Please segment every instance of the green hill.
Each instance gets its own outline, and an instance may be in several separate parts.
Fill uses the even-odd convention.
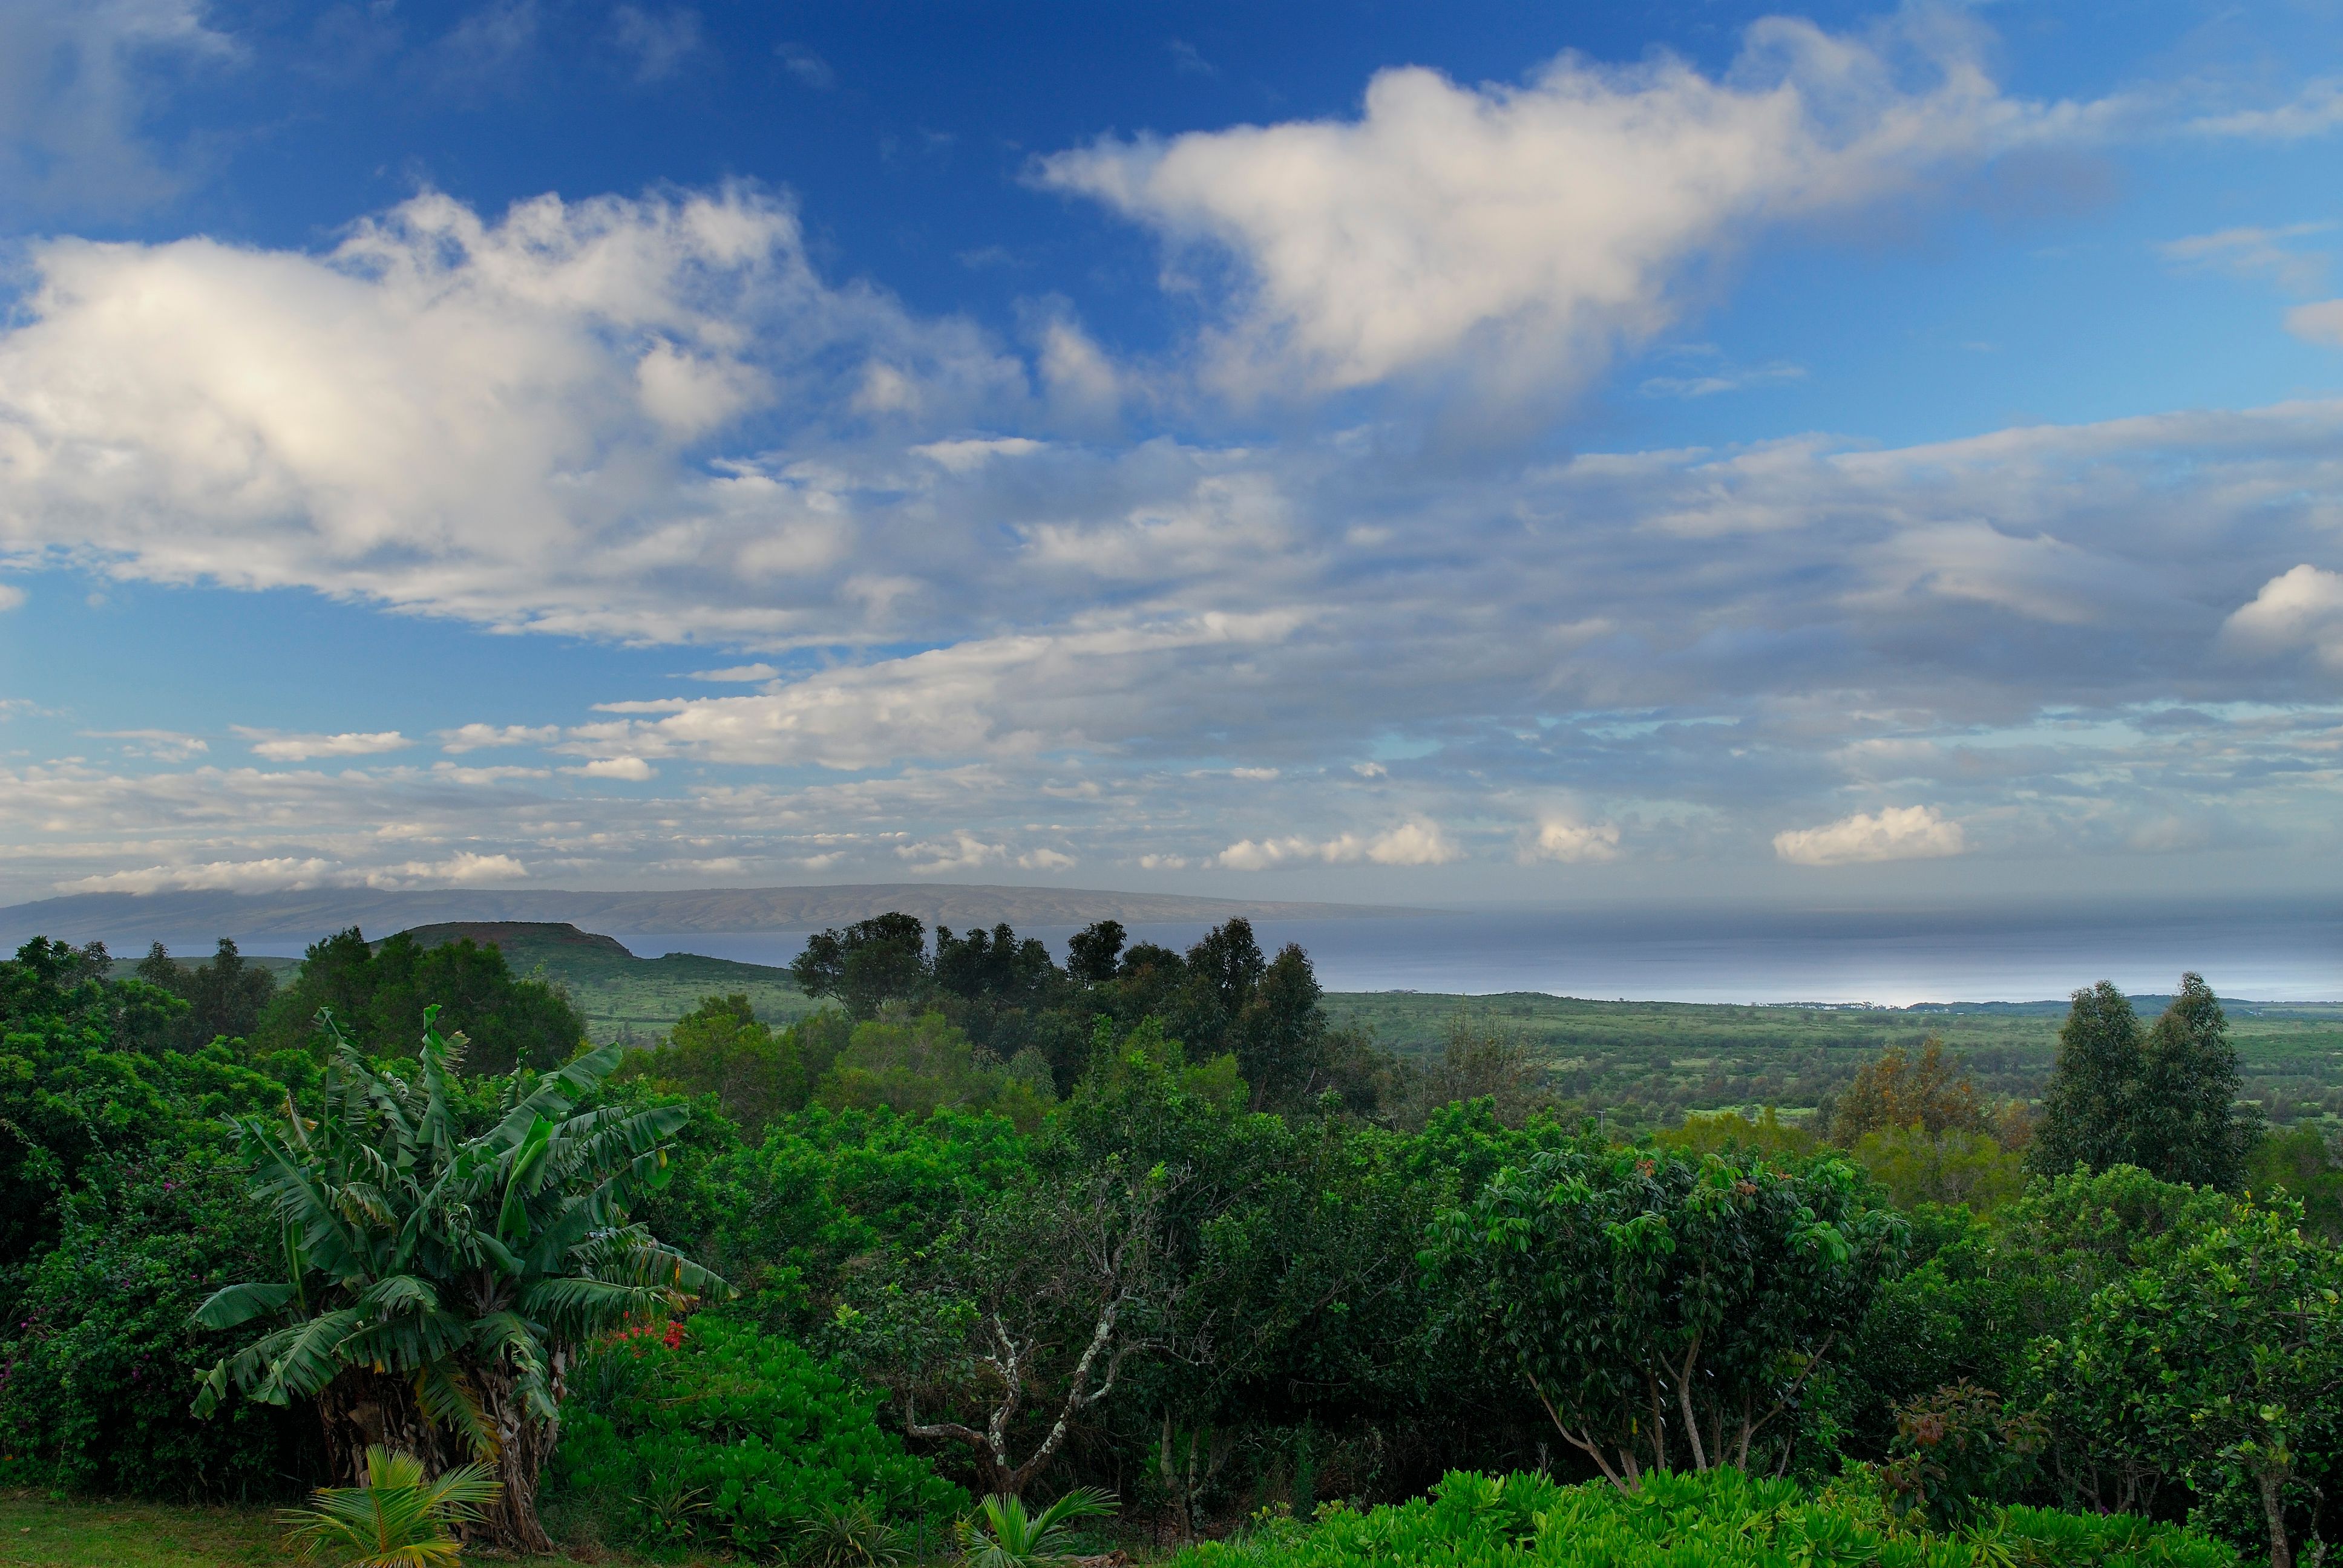
[[[407,933],[427,947],[466,939],[499,948],[516,975],[546,979],[565,988],[585,1016],[594,1040],[643,1040],[665,1030],[708,995],[746,994],[760,1018],[780,1024],[809,1014],[814,1009],[784,969],[689,954],[670,954],[656,959],[639,958],[612,937],[588,932],[566,922],[478,922],[444,923],[415,927]]]

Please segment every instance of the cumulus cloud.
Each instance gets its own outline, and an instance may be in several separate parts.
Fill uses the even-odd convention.
[[[1260,870],[1289,862],[1316,862],[1332,865],[1365,863],[1399,867],[1443,865],[1463,858],[1463,850],[1436,823],[1416,819],[1404,822],[1370,839],[1350,832],[1319,841],[1297,836],[1254,840],[1247,839],[1228,846],[1213,861],[1226,869]]]
[[[24,589],[13,584],[0,582],[0,614],[19,608],[25,602],[26,596]]]
[[[1585,823],[1566,816],[1549,816],[1542,819],[1523,844],[1520,858],[1523,861],[1545,860],[1571,863],[1608,861],[1619,857],[1621,833],[1615,822]]]
[[[334,734],[287,734],[234,726],[236,734],[251,742],[250,749],[256,756],[271,761],[301,761],[319,758],[369,756],[406,749],[416,744],[398,731],[347,732]]]
[[[961,323],[920,324],[873,290],[825,286],[807,261],[795,213],[778,198],[738,187],[689,196],[525,201],[493,221],[432,193],[362,223],[327,255],[251,251],[198,238],[158,245],[42,241],[27,257],[33,282],[0,348],[0,548],[162,581],[309,587],[496,625],[673,640],[858,631],[820,607],[872,603],[851,587],[852,481],[833,464],[701,455],[699,446],[789,388],[793,419],[825,418],[845,403],[844,388],[884,372],[900,418],[952,421],[978,401],[1015,408],[1023,373]]]
[[[1177,247],[1211,246],[1232,258],[1241,276],[1228,315],[1208,349],[1214,377],[1232,390],[1357,388],[1465,358],[1508,387],[1587,375],[1620,344],[1644,339],[1679,315],[1686,269],[1759,227],[1878,199],[1950,161],[1976,158],[2077,124],[2086,111],[2016,103],[1996,90],[1964,34],[1945,26],[1856,39],[1777,17],[1754,25],[1733,68],[1713,79],[1674,57],[1618,68],[1564,55],[1523,85],[1464,86],[1423,67],[1383,70],[1372,80],[1359,117],[1099,142],[1042,161],[1045,184],[1094,197],[1160,230]],[[1907,89],[1915,55],[1933,81]]]
[[[564,769],[568,772],[589,779],[603,779],[639,782],[649,780],[656,776],[656,770],[643,758],[633,756],[619,756],[593,759],[582,765]]]
[[[2232,645],[2243,651],[2266,655],[2309,648],[2329,668],[2343,669],[2343,575],[2303,562],[2264,584],[2252,600],[2229,616],[2223,631]]]
[[[444,752],[458,754],[480,749],[547,745],[558,739],[561,730],[558,726],[492,725],[475,722],[438,732]]]
[[[1781,831],[1772,840],[1778,858],[1795,864],[1827,866],[1949,857],[1961,854],[1966,848],[1963,826],[1957,821],[1946,819],[1934,806],[1886,808],[1875,814],[1855,814],[1821,827]]]

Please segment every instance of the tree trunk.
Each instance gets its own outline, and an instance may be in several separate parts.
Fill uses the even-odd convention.
[[[2282,1479],[2278,1473],[2265,1472],[2259,1478],[2259,1486],[2270,1536],[2269,1568],[2294,1568],[2293,1556],[2285,1529],[2281,1492]]]
[[[357,1485],[364,1482],[365,1451],[374,1445],[419,1460],[427,1475],[437,1475],[446,1467],[450,1446],[447,1433],[424,1416],[407,1379],[359,1366],[347,1366],[317,1396],[330,1476],[337,1484]]]
[[[475,1373],[486,1414],[497,1434],[498,1448],[493,1465],[501,1488],[495,1502],[483,1510],[481,1531],[500,1549],[526,1555],[550,1555],[555,1548],[538,1517],[537,1500],[541,1473],[558,1437],[558,1424],[528,1412],[515,1389],[511,1372],[500,1366],[481,1369]]]

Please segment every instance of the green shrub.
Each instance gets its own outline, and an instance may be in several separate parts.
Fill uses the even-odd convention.
[[[287,1409],[244,1402],[218,1421],[196,1421],[188,1411],[196,1376],[229,1348],[230,1336],[194,1326],[193,1309],[220,1286],[262,1267],[279,1241],[268,1216],[249,1201],[242,1171],[216,1155],[196,1151],[107,1162],[89,1186],[65,1201],[61,1243],[30,1269],[0,1350],[0,1438],[15,1480],[60,1490],[217,1502],[266,1500],[297,1492],[313,1466],[317,1430],[314,1408],[305,1403]]]
[[[1278,1520],[1242,1539],[1192,1547],[1174,1559],[1175,1568],[1361,1568],[1369,1563],[1437,1563],[1445,1568],[2236,1568],[2231,1549],[2200,1535],[2122,1515],[2087,1515],[2016,1507],[1997,1511],[1956,1535],[1944,1536],[1896,1531],[1875,1493],[1812,1496],[1795,1482],[1762,1480],[1725,1469],[1703,1473],[1652,1473],[1631,1496],[1601,1481],[1566,1487],[1538,1474],[1448,1473],[1430,1497],[1360,1513],[1338,1503],[1321,1508],[1313,1523]]]
[[[691,1320],[688,1332],[643,1331],[599,1346],[572,1378],[555,1480],[562,1507],[595,1513],[606,1538],[649,1544],[703,1543],[768,1560],[795,1553],[806,1526],[859,1502],[910,1527],[920,1541],[939,1542],[947,1522],[967,1506],[967,1495],[879,1425],[871,1397],[793,1342],[761,1332],[751,1324],[702,1316]]]

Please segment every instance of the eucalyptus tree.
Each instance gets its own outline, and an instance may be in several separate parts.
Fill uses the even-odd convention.
[[[288,1099],[281,1121],[252,1115],[234,1121],[243,1147],[256,1161],[252,1189],[281,1223],[284,1278],[226,1286],[196,1310],[196,1322],[213,1330],[265,1322],[265,1332],[203,1375],[195,1413],[208,1415],[234,1388],[267,1403],[316,1401],[334,1472],[356,1483],[368,1446],[411,1455],[435,1476],[466,1457],[489,1462],[501,1487],[479,1528],[507,1549],[549,1552],[535,1507],[538,1476],[557,1441],[564,1376],[587,1342],[624,1323],[668,1312],[723,1283],[626,1218],[633,1202],[668,1180],[669,1139],[688,1116],[680,1107],[577,1109],[619,1061],[618,1046],[595,1050],[541,1077],[521,1067],[501,1079],[467,1084],[457,1077],[463,1036],[441,1037],[431,1008],[411,1079],[371,1061],[323,1014],[332,1050],[319,1115],[308,1119]]]

